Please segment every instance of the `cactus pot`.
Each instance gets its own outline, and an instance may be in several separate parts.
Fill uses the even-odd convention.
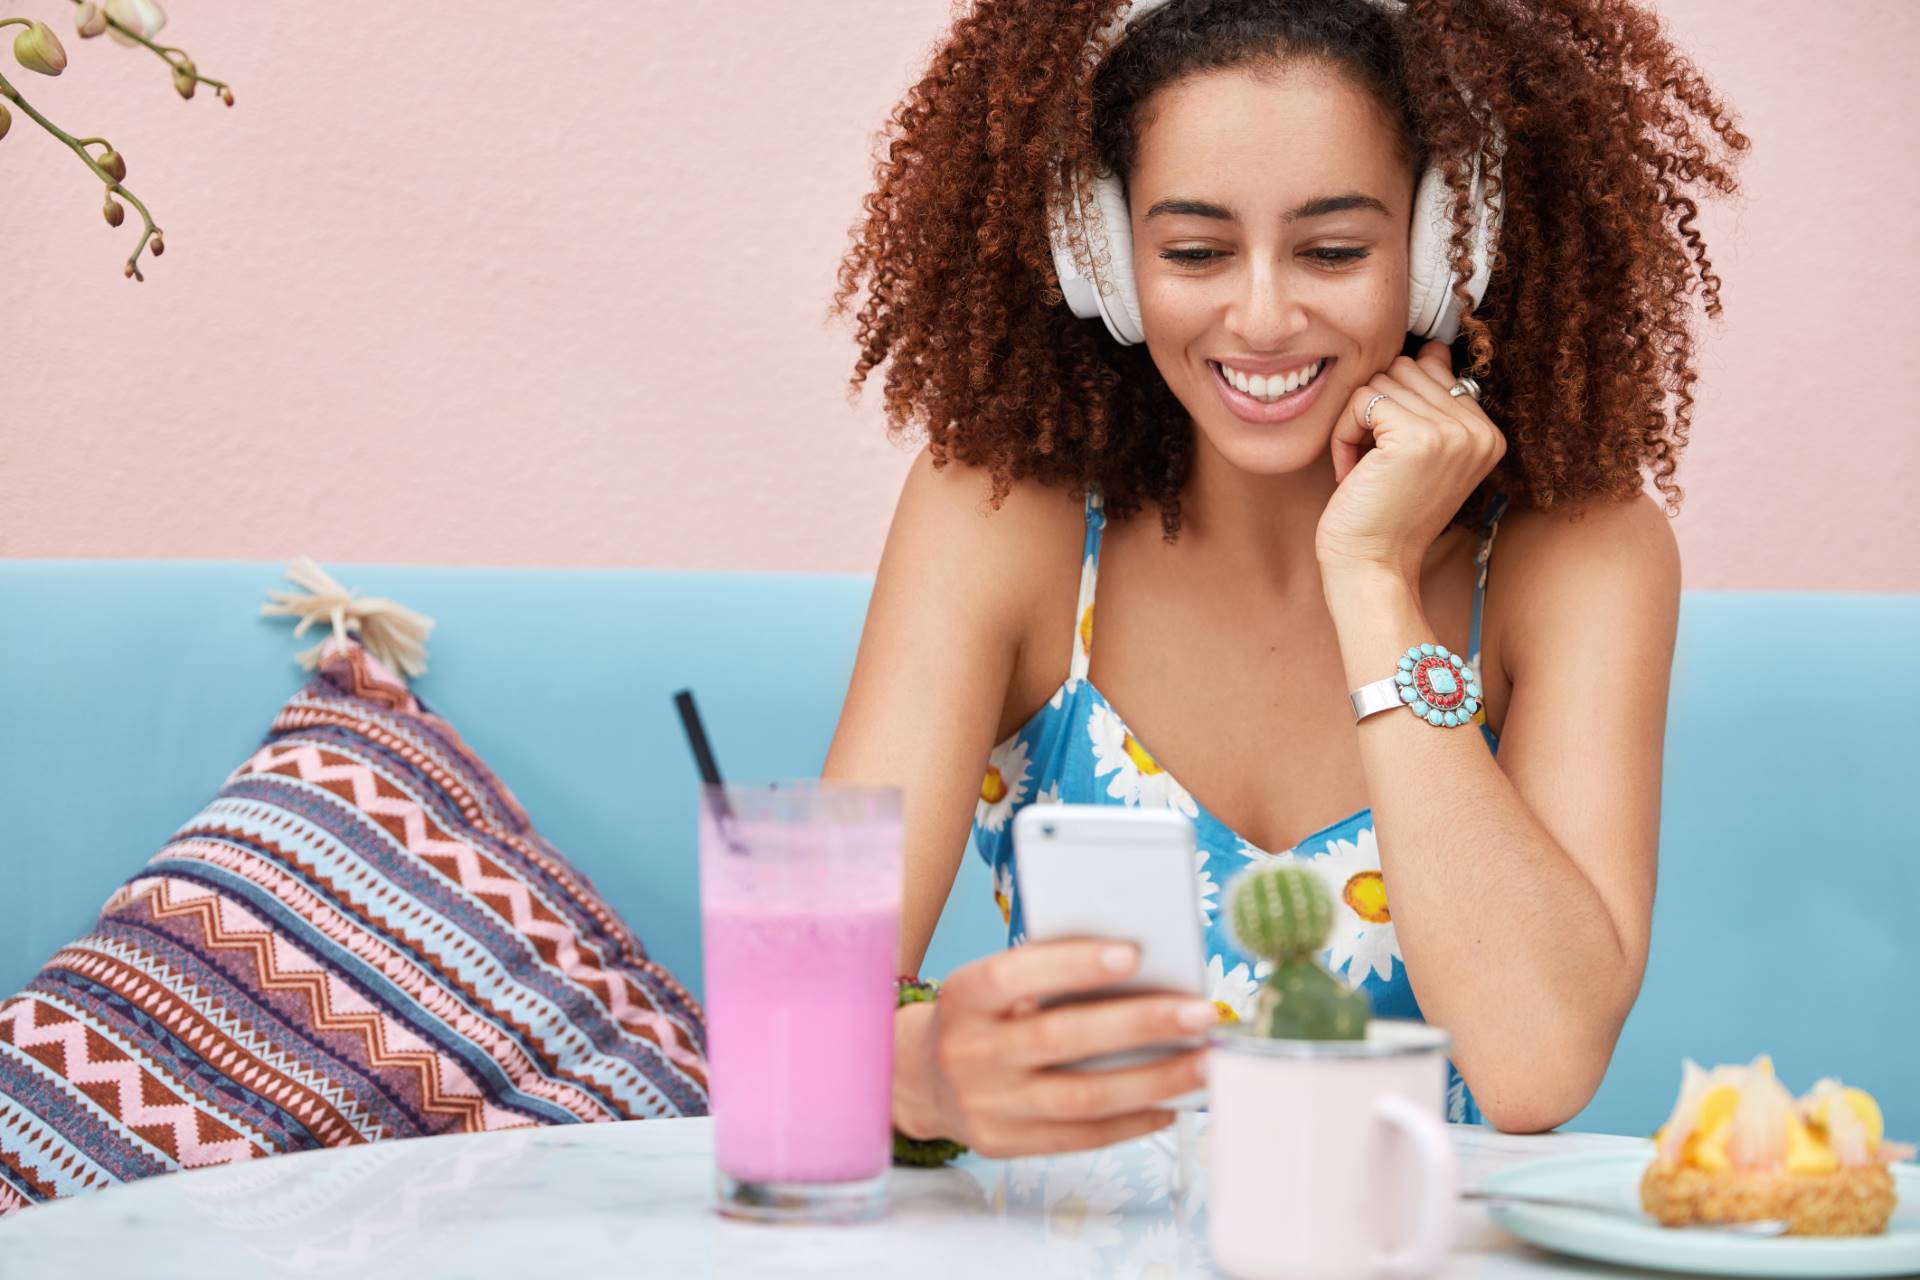
[[[1248,1028],[1222,1027],[1210,1037],[1207,1201],[1209,1244],[1217,1266],[1243,1280],[1402,1280],[1438,1272],[1451,1248],[1455,1220],[1456,1158],[1443,1118],[1450,1038],[1441,1030],[1413,1021],[1374,1019],[1360,1040],[1269,1039]]]

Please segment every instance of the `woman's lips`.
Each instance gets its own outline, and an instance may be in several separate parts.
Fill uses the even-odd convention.
[[[1246,422],[1265,425],[1287,421],[1305,412],[1314,403],[1327,379],[1329,370],[1337,358],[1329,357],[1324,360],[1320,372],[1305,388],[1275,401],[1263,401],[1240,391],[1227,382],[1218,363],[1207,361],[1215,384],[1228,409],[1237,417]]]

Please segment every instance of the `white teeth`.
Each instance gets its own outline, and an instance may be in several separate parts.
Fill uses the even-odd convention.
[[[1255,398],[1270,402],[1294,393],[1308,384],[1318,375],[1325,362],[1321,360],[1283,376],[1248,375],[1225,365],[1218,366],[1226,380],[1238,390]]]

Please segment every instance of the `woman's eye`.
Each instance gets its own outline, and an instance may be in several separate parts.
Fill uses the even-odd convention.
[[[1310,258],[1325,265],[1340,265],[1361,260],[1369,256],[1370,250],[1358,247],[1312,249],[1306,254]],[[1161,250],[1158,257],[1182,265],[1201,265],[1223,256],[1220,251],[1206,248],[1178,248]]]

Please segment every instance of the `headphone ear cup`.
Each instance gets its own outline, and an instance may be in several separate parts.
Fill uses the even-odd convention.
[[[1458,315],[1451,294],[1453,279],[1447,258],[1450,223],[1447,208],[1450,192],[1439,166],[1429,165],[1420,176],[1413,202],[1408,259],[1409,289],[1408,331],[1417,336],[1450,343],[1453,331],[1457,331]]]
[[[1102,304],[1101,315],[1114,339],[1125,346],[1145,341],[1132,254],[1130,213],[1121,179],[1110,174],[1103,174],[1094,181],[1093,190],[1098,222],[1090,227],[1089,243],[1097,250],[1103,243],[1106,250],[1106,269],[1100,272],[1099,291]]]
[[[1116,341],[1127,346],[1144,340],[1132,266],[1130,217],[1121,181],[1112,175],[1102,175],[1094,180],[1092,208],[1083,207],[1076,192],[1068,191],[1066,207],[1049,227],[1055,272],[1065,299],[1074,315],[1084,319],[1100,318]],[[1077,222],[1096,261],[1095,278],[1082,274],[1074,259],[1068,229]],[[1105,267],[1097,265],[1104,250]]]
[[[1448,261],[1448,246],[1451,236],[1450,191],[1440,166],[1430,165],[1421,176],[1414,199],[1409,243],[1409,333],[1450,344],[1458,334],[1463,305],[1453,295],[1454,279]],[[1493,250],[1499,223],[1498,201],[1488,202],[1484,174],[1476,156],[1470,175],[1470,199],[1476,214],[1471,245],[1471,274],[1465,285],[1474,306],[1482,300],[1491,274]]]
[[[1084,223],[1077,196],[1071,196],[1071,210],[1056,210],[1050,226],[1050,235],[1054,268],[1063,296],[1073,315],[1081,319],[1099,319],[1102,312],[1096,283],[1080,273],[1072,251],[1068,227],[1074,223]]]

